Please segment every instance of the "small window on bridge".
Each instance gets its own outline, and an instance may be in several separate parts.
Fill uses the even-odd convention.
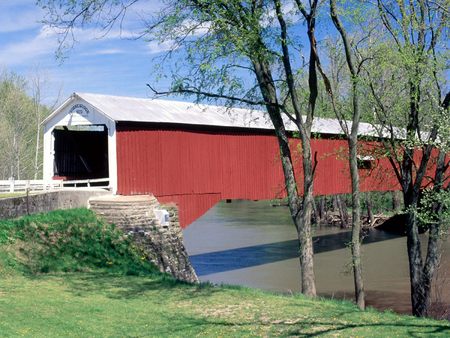
[[[358,169],[372,169],[374,165],[375,158],[373,156],[367,155],[366,156],[358,155],[357,161]]]

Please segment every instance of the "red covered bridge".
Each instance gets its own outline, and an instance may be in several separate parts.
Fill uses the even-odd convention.
[[[262,112],[239,109],[227,110],[223,107],[198,105],[182,102],[75,93],[44,121],[44,179],[50,179],[56,176],[78,179],[108,177],[115,193],[124,195],[153,194],[162,202],[175,202],[179,207],[181,226],[187,226],[219,201],[226,199],[242,199],[257,200],[285,197],[284,182],[277,141],[272,128]],[[314,191],[318,196],[351,192],[347,156],[347,142],[341,138],[342,132],[337,121],[330,119],[316,119],[313,128],[314,138],[311,144],[317,160]],[[377,143],[368,139],[363,144],[360,156],[361,190],[366,191],[387,191],[399,188],[388,160],[375,155]],[[299,141],[292,136],[291,142],[298,180],[302,177]],[[361,134],[369,137],[376,135],[369,124],[361,124]],[[288,124],[288,130],[295,131]]]

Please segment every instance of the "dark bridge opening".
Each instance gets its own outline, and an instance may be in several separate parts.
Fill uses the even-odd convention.
[[[103,178],[109,177],[108,166],[108,132],[106,126],[102,125],[87,126],[65,127],[55,129],[53,133],[54,137],[54,149],[55,153],[54,162],[54,175],[68,180],[73,180]]]

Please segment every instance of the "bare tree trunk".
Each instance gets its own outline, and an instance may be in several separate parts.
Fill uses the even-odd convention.
[[[353,137],[349,140],[350,152],[350,167],[352,183],[352,243],[351,247],[353,268],[354,272],[355,298],[357,304],[360,309],[365,309],[365,296],[361,256],[361,212],[359,186],[359,177],[357,165],[357,136]]]
[[[352,124],[350,133],[348,133],[348,126],[345,125],[349,149],[349,161],[352,189],[352,246],[351,246],[354,277],[355,295],[356,303],[360,309],[365,309],[365,296],[362,272],[361,251],[361,211],[360,198],[359,175],[357,163],[357,156],[358,134],[359,124],[361,115],[359,103],[359,76],[353,59],[352,50],[346,31],[339,18],[337,9],[336,0],[330,0],[331,18],[342,39],[347,65],[351,75],[352,87]]]
[[[41,129],[40,122],[39,122],[36,128],[36,145],[34,157],[34,179],[36,180],[38,179],[39,171],[39,153],[41,137]]]
[[[37,70],[32,83],[33,85],[32,89],[33,91],[33,100],[35,117],[36,125],[35,153],[34,160],[34,177],[35,181],[38,177],[39,169],[39,156],[40,144],[41,122],[41,109],[40,105],[41,95],[41,79],[38,71]]]
[[[338,209],[341,221],[341,228],[347,228],[349,223],[349,218],[347,210],[347,206],[345,201],[340,194],[336,198]]]
[[[16,136],[14,132],[13,139],[13,145],[12,149],[14,152],[14,154],[11,154],[10,157],[10,178],[15,178],[17,179],[15,171],[15,167],[16,159],[15,157],[16,153]]]
[[[420,247],[421,245],[419,235],[417,217],[415,212],[414,203],[405,203],[408,204],[407,221],[407,247],[409,262],[410,281],[412,309],[413,315],[422,317],[427,315],[427,306],[428,300],[426,299],[426,295],[423,283],[423,275],[422,270],[423,262]]]
[[[401,192],[399,191],[394,191],[392,192],[393,206],[393,211],[397,213],[401,211]]]
[[[20,180],[21,178],[20,171],[21,165],[20,158],[21,154],[20,156],[20,151],[19,147],[17,147],[16,156],[16,160],[17,180]]]
[[[312,206],[313,204],[313,213],[312,222],[319,226],[320,226],[321,220],[320,208],[319,201],[317,198],[314,198],[313,201]]]
[[[319,201],[319,211],[321,219],[321,221],[322,223],[324,219],[325,221],[327,217],[326,206],[326,197],[324,196],[320,196]]]
[[[422,317],[427,315],[427,303],[426,294],[423,283],[423,262],[419,235],[417,214],[416,214],[419,201],[420,190],[428,161],[431,153],[431,149],[427,155],[425,150],[421,160],[421,164],[414,179],[413,175],[414,169],[414,148],[406,148],[404,157],[401,164],[403,173],[402,180],[402,186],[404,197],[405,208],[407,211],[406,222],[407,248],[409,264],[412,311],[414,316]],[[419,105],[418,100],[420,95],[420,91],[416,83],[410,82],[410,110],[408,118],[407,132],[409,140],[414,140],[416,131],[419,129],[419,119],[418,121]]]
[[[405,206],[407,211],[407,246],[409,261],[412,309],[413,315],[420,317],[427,317],[431,301],[431,288],[436,269],[439,263],[439,235],[441,224],[440,216],[442,212],[442,205],[438,204],[434,206],[437,217],[437,221],[430,224],[427,252],[425,263],[423,265],[422,253],[420,249],[421,245],[418,228],[418,219],[415,211],[419,201],[419,193],[409,189],[405,195]],[[446,169],[445,160],[446,154],[441,151],[438,157],[438,161],[435,174],[435,183],[434,190],[439,192],[443,187],[443,177]]]
[[[367,214],[368,220],[371,226],[372,225],[374,224],[374,215],[372,209],[372,203],[370,193],[366,193],[366,200]]]
[[[338,195],[333,195],[332,198],[332,206],[333,212],[338,212],[340,211],[339,208]]]
[[[280,149],[282,166],[284,174],[289,206],[293,221],[297,230],[300,249],[301,289],[304,294],[310,296],[316,296],[315,281],[313,263],[313,250],[311,234],[312,194],[313,181],[310,144],[302,139],[303,155],[304,181],[304,190],[303,203],[298,193],[291,153],[289,145],[289,141],[277,103],[276,91],[271,73],[269,67],[262,60],[254,59],[253,64],[258,82],[260,86],[265,102],[272,103],[267,105],[268,112],[275,129]]]
[[[282,58],[284,69],[286,76],[286,81],[295,117],[294,119],[299,130],[302,148],[303,184],[303,196],[301,209],[295,213],[291,210],[297,229],[300,247],[300,257],[302,288],[303,293],[310,296],[316,296],[316,291],[313,258],[313,249],[311,233],[311,218],[313,207],[313,183],[314,171],[311,147],[311,130],[318,93],[317,64],[316,42],[315,37],[316,10],[318,5],[318,0],[314,0],[310,1],[310,9],[309,14],[305,9],[301,1],[296,1],[298,7],[307,22],[308,32],[308,39],[310,43],[308,76],[309,94],[308,108],[306,114],[306,121],[302,116],[298,95],[295,84],[294,74],[292,70],[289,52],[287,26],[285,22],[280,0],[274,0],[274,4],[278,21],[280,25],[280,34],[282,50]]]
[[[34,169],[34,180],[36,180],[38,179],[39,169],[39,160],[40,140],[40,133],[41,129],[40,122],[40,118],[38,118],[36,129],[36,143],[35,150]],[[37,108],[38,110],[40,109],[38,108]]]
[[[303,153],[304,186],[303,205],[301,212],[301,222],[302,226],[299,230],[299,239],[301,250],[300,260],[302,267],[302,286],[305,288],[301,291],[307,295],[314,296],[316,295],[315,277],[313,259],[313,246],[311,230],[311,222],[310,224],[313,202],[314,204],[313,193],[313,167],[311,155],[311,151],[309,139],[308,141],[303,143]]]
[[[407,249],[409,261],[409,265],[411,289],[411,298],[413,315],[421,317],[427,316],[428,312],[429,298],[429,293],[424,278],[424,271],[418,225],[419,226],[416,212],[419,203],[420,191],[428,162],[431,154],[432,146],[427,146],[422,149],[423,154],[419,168],[414,171],[414,148],[406,148],[404,157],[402,163],[402,169],[403,173],[402,180],[402,187],[404,198],[405,209],[407,210],[406,224],[407,242]],[[418,102],[420,95],[420,91],[416,84],[410,82],[410,112],[407,129],[408,133],[408,138],[412,140],[415,138],[415,133],[419,128],[418,112],[419,110]],[[416,172],[415,176],[412,172]]]

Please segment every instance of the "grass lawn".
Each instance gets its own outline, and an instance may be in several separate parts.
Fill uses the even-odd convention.
[[[217,287],[209,285],[192,285],[179,282],[157,272],[144,260],[141,252],[135,248],[115,229],[97,221],[91,212],[82,209],[73,211],[62,211],[10,221],[0,221],[0,337],[180,337],[203,336],[211,337],[230,336],[302,336],[383,337],[411,337],[450,336],[450,322],[416,318],[372,310],[361,312],[353,304],[339,301],[308,299],[300,295],[286,296],[240,287]]]
[[[159,277],[124,276],[101,273],[72,273],[31,277],[17,276],[0,279],[0,332],[2,337],[26,336],[31,337],[111,337],[177,336],[181,337],[202,336],[321,336],[366,337],[411,337],[450,336],[450,322],[426,320],[389,313],[383,313],[372,310],[361,312],[353,304],[334,301],[317,301],[298,296],[282,296],[249,289],[205,286],[200,287],[181,284]]]

